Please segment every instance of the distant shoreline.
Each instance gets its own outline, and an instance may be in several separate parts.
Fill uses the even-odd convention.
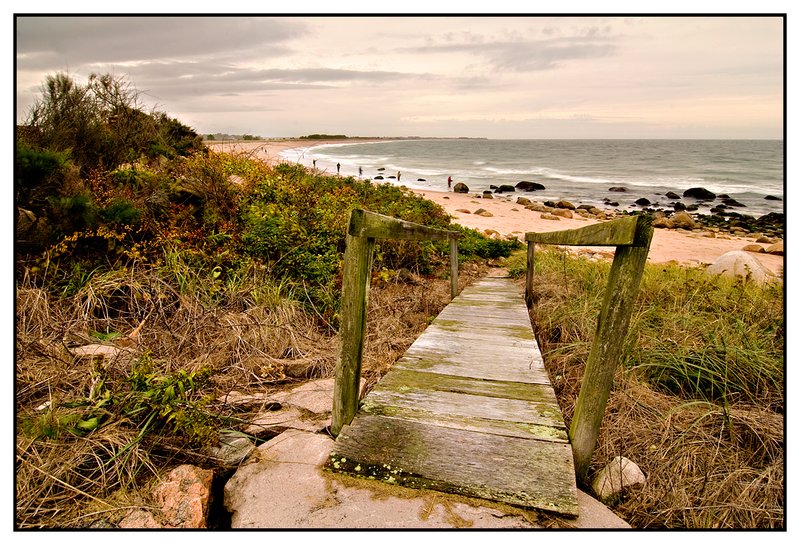
[[[490,199],[479,199],[475,195],[407,188],[412,192],[440,205],[451,215],[458,224],[481,231],[492,230],[502,236],[515,235],[531,231],[552,231],[580,227],[598,221],[594,220],[562,218],[558,221],[542,219],[540,214],[526,209],[515,202],[515,197],[505,197]],[[700,233],[678,230],[656,229],[647,261],[655,263],[676,262],[685,265],[709,264],[728,251],[739,250],[755,241],[755,237],[723,236],[711,238]],[[350,139],[313,140],[303,139],[282,139],[235,142],[208,142],[209,147],[226,152],[240,152],[247,153],[273,166],[285,160],[280,154],[291,149],[309,149],[316,146],[354,142]],[[774,273],[779,273],[785,264],[782,256],[759,253],[751,254]],[[479,216],[472,213],[481,207],[492,213],[492,217]],[[390,141],[377,139],[357,139],[358,143]],[[458,212],[469,209],[470,213]]]

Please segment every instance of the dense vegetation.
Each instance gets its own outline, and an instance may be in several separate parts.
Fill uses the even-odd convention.
[[[784,420],[785,398],[784,351],[785,340],[783,283],[763,285],[708,275],[703,269],[670,265],[647,265],[624,350],[624,367],[618,371],[593,460],[593,470],[599,470],[615,456],[625,456],[638,463],[648,478],[643,488],[629,491],[614,508],[635,527],[708,528],[776,528],[784,526]],[[548,370],[569,425],[595,329],[610,266],[609,262],[595,262],[561,251],[536,251],[534,304],[531,313]],[[519,254],[509,259],[509,269],[515,275],[524,275],[526,255]]]
[[[61,74],[48,78],[26,122],[17,129],[15,166],[17,319],[16,332],[17,526],[22,527],[84,526],[93,520],[87,512],[103,512],[123,501],[162,466],[175,463],[216,442],[222,429],[236,429],[243,421],[215,400],[228,392],[277,387],[286,382],[283,363],[298,354],[315,362],[317,376],[332,376],[346,224],[350,210],[357,207],[427,225],[452,228],[445,210],[400,188],[347,178],[320,176],[295,164],[272,167],[244,156],[210,152],[194,131],[161,112],[144,112],[135,90],[122,79],[92,75],[84,86]],[[368,351],[364,374],[372,381],[405,349],[404,339],[439,311],[447,289],[447,250],[443,243],[381,243],[375,253],[375,317],[382,325]],[[516,244],[486,239],[475,231],[462,229],[464,260],[510,255]],[[80,350],[102,344],[113,355],[97,358]],[[426,283],[403,283],[426,275]]]

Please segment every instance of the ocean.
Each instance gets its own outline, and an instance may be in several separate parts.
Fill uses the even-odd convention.
[[[745,206],[730,210],[756,217],[772,212],[784,212],[784,200],[765,200],[767,194],[784,199],[784,145],[782,140],[505,140],[483,139],[409,139],[366,143],[344,143],[288,150],[282,153],[282,159],[311,166],[314,160],[318,169],[334,173],[339,162],[341,175],[358,177],[360,166],[363,178],[384,177],[381,181],[423,190],[447,191],[447,178],[467,184],[471,193],[481,193],[491,187],[526,181],[541,183],[546,189],[533,192],[515,192],[540,202],[565,199],[576,205],[590,204],[602,209],[630,210],[640,208],[634,201],[643,197],[651,201],[653,208],[672,208],[673,200],[663,195],[671,191],[681,195],[688,188],[703,187],[716,194],[726,194]],[[721,203],[717,200],[699,204],[698,213],[710,213],[710,208]],[[627,192],[610,192],[609,187],[626,187]],[[682,203],[689,205],[697,202],[690,198],[682,198]],[[618,202],[617,206],[609,206],[604,199]]]

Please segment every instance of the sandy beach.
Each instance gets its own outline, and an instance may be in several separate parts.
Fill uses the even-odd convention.
[[[574,215],[573,219],[561,218],[557,221],[542,218],[540,212],[531,211],[516,203],[517,196],[524,196],[536,201],[535,193],[507,194],[490,199],[484,199],[475,195],[446,192],[411,190],[439,204],[461,225],[483,231],[492,230],[503,236],[514,235],[522,238],[526,232],[542,232],[578,228],[598,221]],[[755,243],[756,237],[741,237],[718,233],[711,237],[709,232],[692,232],[683,230],[655,229],[648,260],[653,263],[675,262],[693,266],[712,263],[720,256],[729,251],[740,250],[746,245]],[[318,145],[378,141],[369,139],[321,140],[280,139],[266,141],[210,143],[213,149],[226,152],[245,152],[272,165],[281,161],[280,152],[297,148],[297,161],[301,160],[302,150]],[[781,273],[784,265],[784,256],[752,253],[759,261],[776,274]],[[478,216],[473,213],[481,208],[491,213],[491,217]],[[597,248],[598,251],[614,251],[609,248]],[[468,214],[458,210],[469,210]]]

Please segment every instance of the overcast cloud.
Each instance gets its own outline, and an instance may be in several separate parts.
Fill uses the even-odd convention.
[[[202,133],[247,133],[265,136],[297,136],[318,132],[371,136],[463,136],[499,138],[781,138],[783,133],[783,19],[776,17],[283,17],[17,17],[16,32],[17,121],[23,121],[46,76],[62,70],[83,84],[93,71],[128,77],[149,106],[158,107]]]

